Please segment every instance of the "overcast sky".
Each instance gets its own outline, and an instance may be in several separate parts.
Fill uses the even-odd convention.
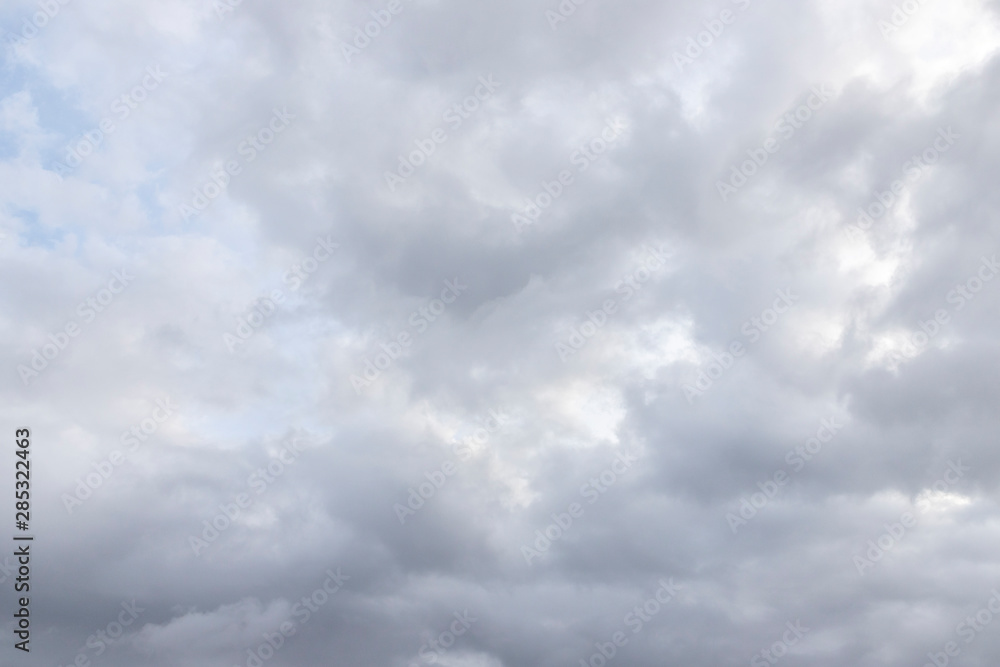
[[[737,666],[992,667],[1000,653],[1000,455],[997,451],[1000,275],[1000,1],[785,0],[485,0],[210,1],[8,0],[0,8],[4,60],[0,80],[0,399],[7,462],[17,427],[32,430],[31,654],[13,649],[13,558],[0,555],[1,665],[132,667],[414,667]],[[4,464],[0,492],[13,534],[13,465]]]

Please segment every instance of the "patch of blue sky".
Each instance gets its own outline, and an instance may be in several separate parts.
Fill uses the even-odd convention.
[[[34,246],[52,249],[64,238],[67,230],[62,228],[50,228],[39,223],[38,216],[35,211],[14,208],[9,210],[10,216],[19,220],[24,223],[18,236],[20,245],[29,247]]]

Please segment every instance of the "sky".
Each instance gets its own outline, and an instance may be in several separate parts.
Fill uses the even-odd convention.
[[[6,445],[0,491],[9,527],[0,538],[0,665],[180,667],[428,666],[458,667],[993,666],[1000,652],[1000,454],[997,450],[1000,275],[1000,1],[716,0],[711,2],[631,0],[344,0],[169,0],[140,4],[109,0],[8,0],[0,6],[0,405]],[[30,653],[16,648],[15,468],[18,429],[30,431]]]

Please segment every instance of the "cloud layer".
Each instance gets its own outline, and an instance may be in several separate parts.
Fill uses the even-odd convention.
[[[0,663],[195,667],[345,665],[488,667],[629,664],[841,666],[986,665],[1000,650],[991,622],[1000,605],[997,419],[998,231],[1000,27],[997,2],[719,0],[713,3],[399,0],[345,3],[169,0],[154,3],[10,1],[0,13],[6,34],[0,117],[0,344],[4,424],[33,431],[33,628],[31,657],[2,642]],[[9,560],[0,559],[5,610],[14,604]],[[13,497],[12,475],[2,476],[0,496]]]

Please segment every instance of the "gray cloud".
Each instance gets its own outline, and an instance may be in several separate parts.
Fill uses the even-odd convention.
[[[999,582],[993,550],[1000,459],[994,451],[999,282],[995,281],[998,75],[996,2],[924,3],[892,32],[880,27],[894,7],[874,2],[559,3],[431,1],[215,5],[175,0],[140,9],[108,0],[61,4],[30,30],[44,3],[13,2],[0,15],[7,36],[0,106],[0,273],[11,288],[0,292],[1,385],[8,429],[32,428],[32,654],[0,642],[3,664],[184,665],[442,665],[466,667],[632,664],[918,665],[938,659],[982,665],[1000,649],[984,613]],[[134,92],[153,66],[167,74],[123,119],[115,101]],[[954,139],[913,175],[906,162],[934,146],[940,131]],[[8,563],[0,559],[4,609],[15,606]],[[109,300],[101,293],[122,269],[135,278]],[[957,461],[969,469],[954,483],[935,485]],[[488,76],[496,89],[457,112]],[[67,173],[57,168],[71,150],[89,153]],[[98,141],[85,139],[107,117],[115,126]],[[154,410],[167,397],[177,408],[162,421]],[[414,171],[389,187],[403,157]],[[0,497],[14,497],[10,474],[0,477]],[[656,600],[665,580],[677,588],[668,601]],[[619,134],[595,143],[609,123]]]

